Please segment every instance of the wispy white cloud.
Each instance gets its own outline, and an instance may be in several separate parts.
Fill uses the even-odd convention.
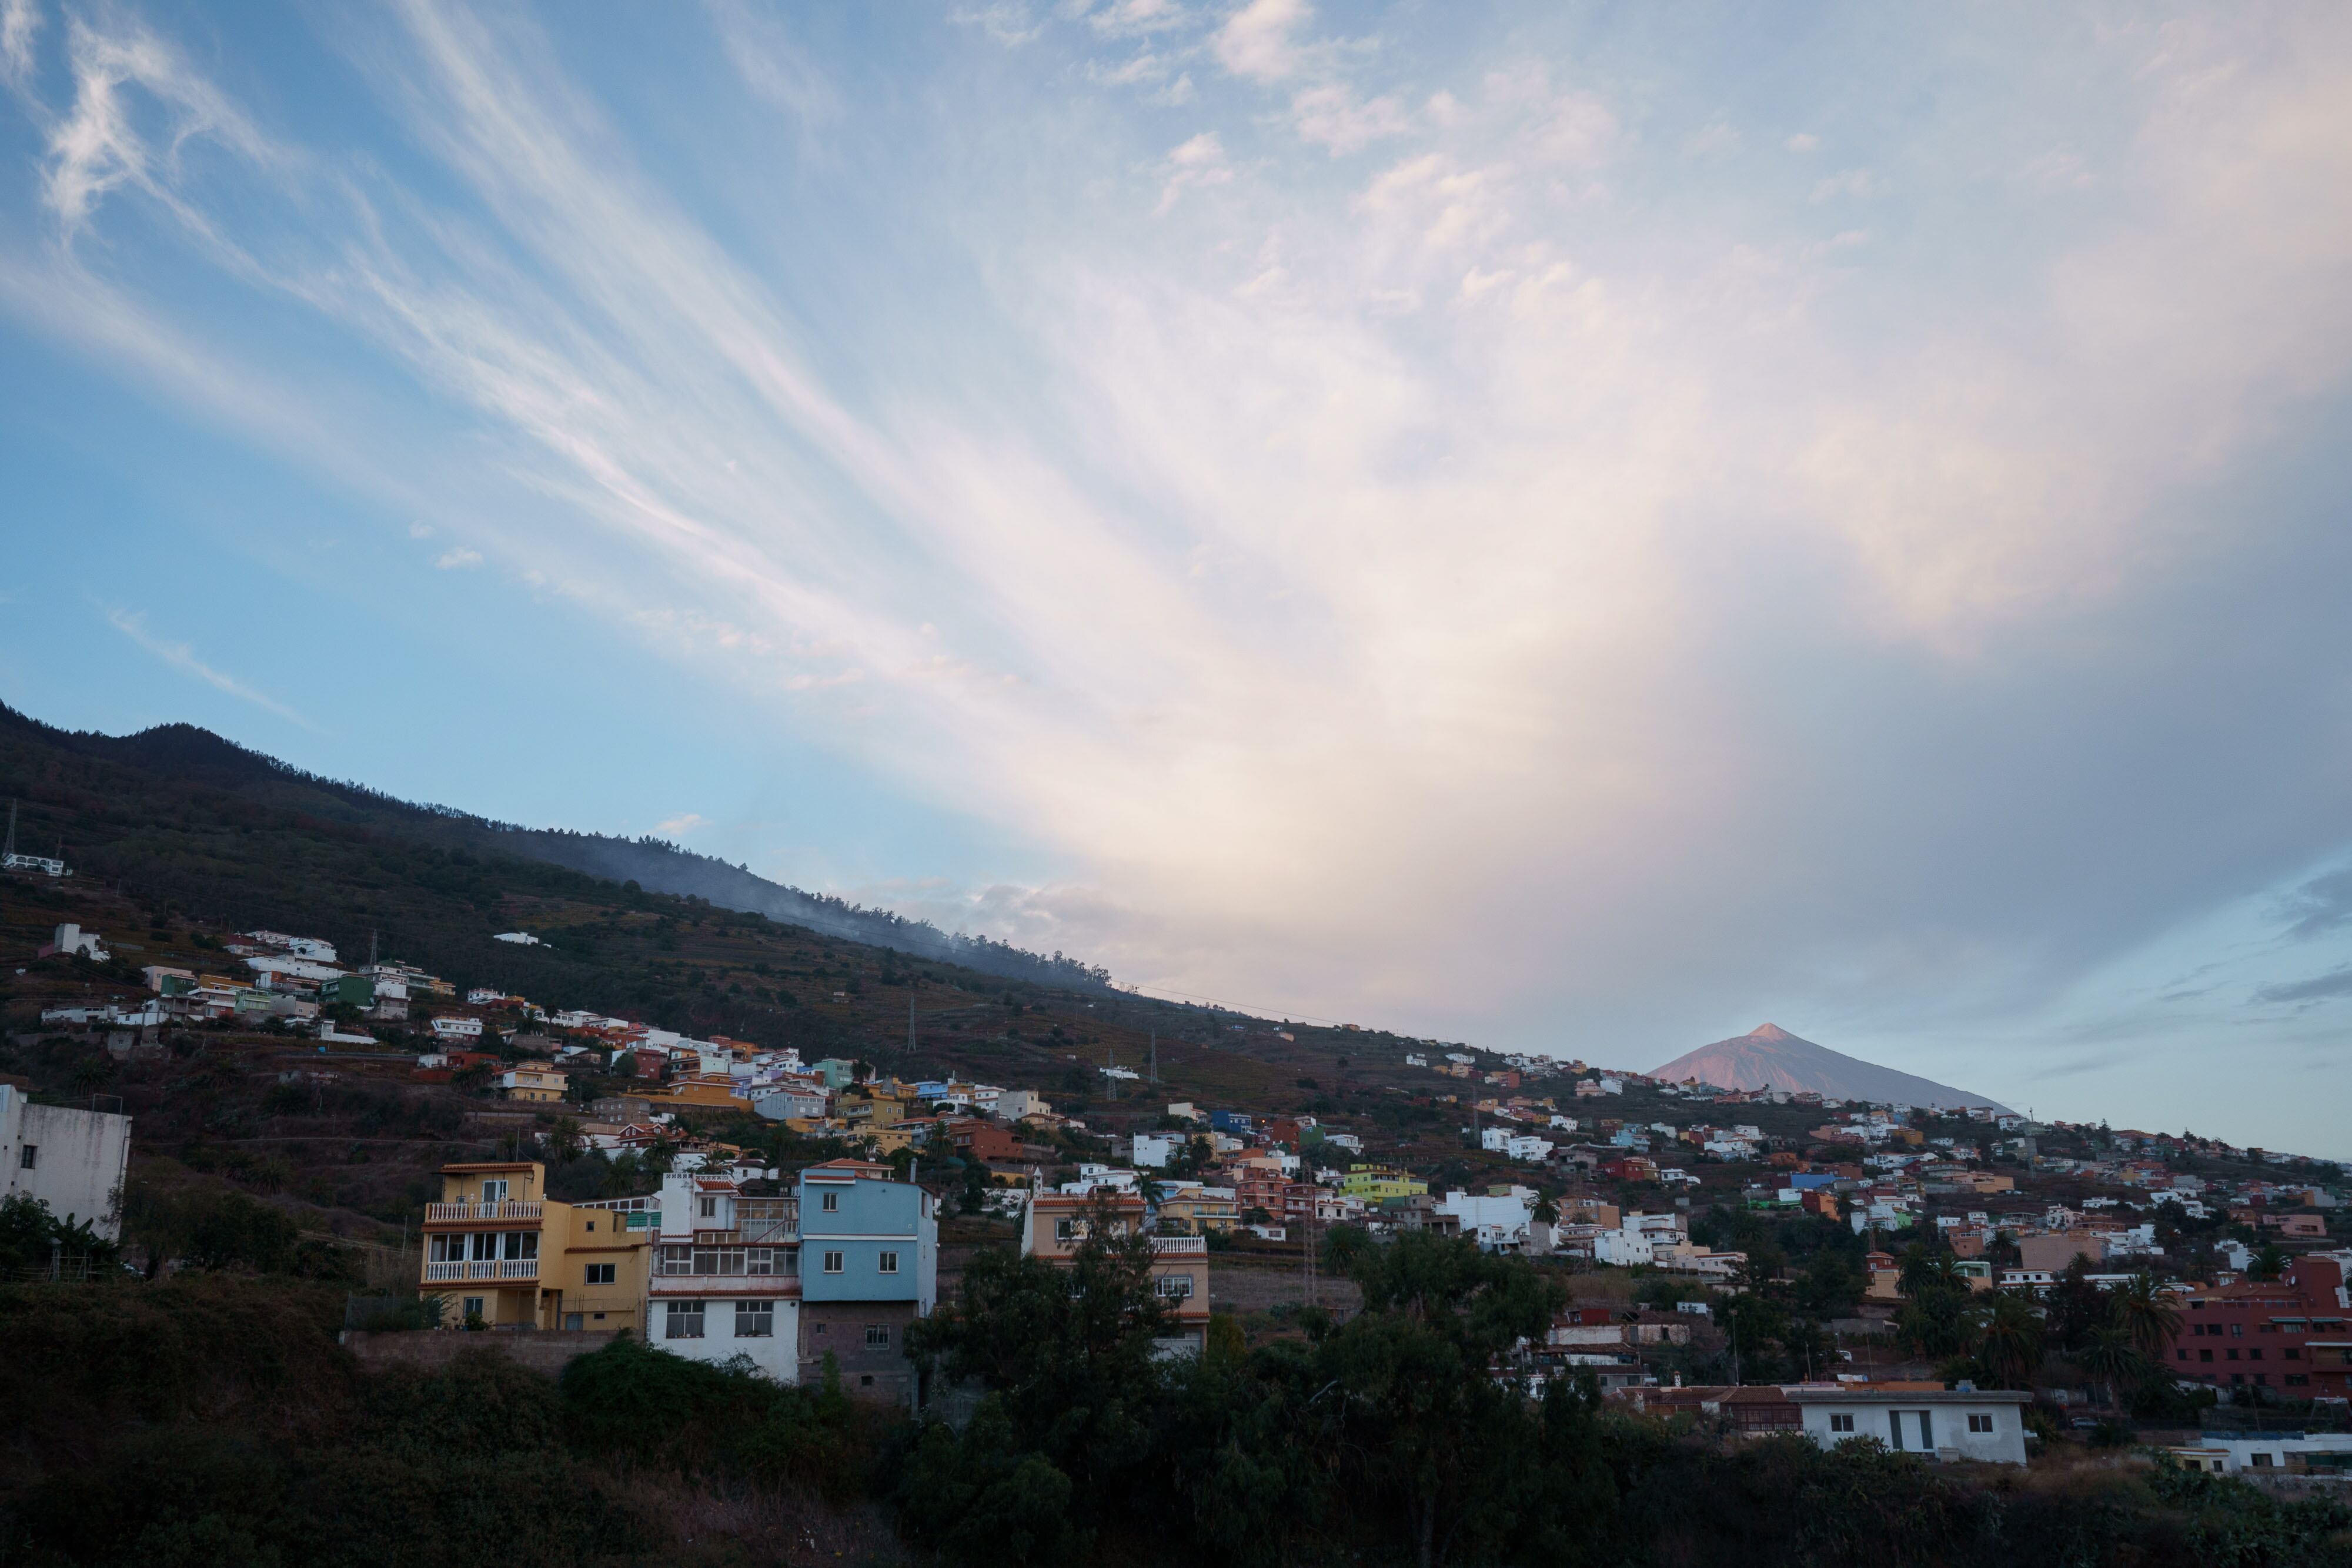
[[[37,0],[0,0],[0,75],[12,83],[23,83],[32,73],[36,43],[44,20]]]
[[[468,569],[481,566],[484,559],[480,552],[470,548],[459,547],[449,549],[437,558],[435,563],[437,569],[446,570]]]
[[[2113,815],[2051,803],[2084,729],[2159,696],[2085,695],[2084,649],[2146,629],[2101,619],[2274,524],[2183,517],[2167,499],[2229,473],[2352,360],[2346,225],[2307,193],[2347,172],[2335,67],[2352,59],[2343,24],[2308,19],[2287,50],[2244,21],[2073,39],[2072,75],[2096,80],[2115,125],[2085,126],[2055,110],[1962,183],[1935,157],[1948,127],[1843,155],[1820,200],[1870,195],[1890,237],[1921,225],[2014,281],[1994,308],[1809,200],[1818,165],[1746,183],[1736,201],[1706,183],[1739,168],[1722,83],[1691,91],[1682,117],[1564,49],[1467,47],[1426,69],[1403,47],[1317,43],[1304,5],[1196,8],[1148,49],[1096,30],[1082,13],[1052,31],[1040,9],[990,28],[1024,49],[928,87],[1002,141],[877,141],[871,156],[950,172],[887,191],[907,229],[884,242],[838,215],[870,214],[872,186],[803,197],[822,242],[791,251],[791,267],[642,161],[524,22],[421,3],[369,59],[427,176],[345,175],[348,201],[282,194],[322,162],[289,155],[223,190],[217,165],[176,164],[141,113],[120,113],[80,166],[86,200],[52,207],[49,233],[113,237],[118,198],[171,202],[254,260],[191,251],[344,335],[447,411],[467,439],[432,449],[414,508],[619,634],[737,684],[780,725],[992,827],[1048,846],[1072,874],[970,905],[1168,985],[1276,996],[1306,1011],[1507,1020],[1520,1040],[1576,1012],[1591,1030],[1785,983],[1817,998],[1967,985],[2026,995],[2144,915],[2097,904],[2102,887],[2187,898],[2108,835]],[[1136,93],[1087,98],[1083,132],[1063,119],[1070,80],[1167,81],[1187,61],[1235,78],[1178,120]],[[88,274],[0,264],[0,297],[27,320],[70,285],[77,330],[99,331],[109,293]],[[2177,823],[2192,792],[2144,767],[2103,770],[2085,796]],[[2095,149],[2099,213],[2016,177],[2053,145]],[[273,202],[299,210],[301,243],[272,233]],[[314,412],[383,454],[331,399]]]
[[[107,612],[107,621],[132,642],[176,669],[200,679],[218,690],[309,730],[318,727],[294,709],[203,662],[188,643],[163,638],[149,630],[144,613],[117,607]]]
[[[656,824],[656,832],[668,838],[677,839],[689,836],[698,830],[710,825],[710,821],[698,813],[688,811],[665,819]]]

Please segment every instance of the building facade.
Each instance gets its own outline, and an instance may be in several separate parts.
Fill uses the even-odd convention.
[[[2223,1389],[2271,1389],[2292,1400],[2352,1396],[2352,1320],[2347,1302],[2344,1265],[2337,1257],[2305,1256],[2290,1263],[2278,1281],[2188,1288],[2176,1299],[2180,1326],[2161,1357],[2174,1376]]]
[[[1108,1214],[1118,1234],[1141,1229],[1147,1210],[1140,1195],[1105,1191],[1088,1196],[1034,1193],[1023,1219],[1022,1252],[1061,1267],[1069,1268],[1078,1249],[1088,1237],[1098,1215]],[[1173,1312],[1174,1329],[1157,1342],[1163,1354],[1199,1354],[1204,1348],[1211,1309],[1207,1238],[1203,1235],[1152,1235],[1152,1288]]]
[[[44,1202],[55,1218],[89,1225],[100,1238],[112,1242],[120,1237],[120,1197],[127,1169],[131,1120],[128,1116],[86,1109],[35,1104],[16,1083],[0,1082],[0,1197],[24,1196]]]
[[[1864,1437],[1875,1438],[1890,1448],[1939,1459],[1964,1459],[2023,1466],[2027,1462],[2022,1416],[2031,1395],[1986,1391],[1821,1390],[1798,1387],[1786,1395],[1801,1409],[1802,1432],[1823,1448]]]
[[[543,1166],[536,1162],[454,1164],[441,1167],[443,1197],[426,1206],[420,1287],[445,1299],[444,1325],[644,1332],[649,1244],[654,1233],[642,1216],[546,1199]]]
[[[906,1329],[935,1309],[938,1249],[936,1199],[916,1184],[895,1180],[889,1166],[843,1158],[811,1166],[800,1173],[797,1186],[801,1241],[799,1371],[803,1381],[821,1381],[830,1360],[845,1391],[857,1397],[914,1404],[919,1393],[917,1368],[905,1355]]]
[[[800,1254],[797,1197],[751,1197],[732,1178],[672,1172],[663,1181],[645,1311],[649,1343],[691,1359],[722,1364],[741,1357],[776,1381],[791,1384],[800,1379]]]

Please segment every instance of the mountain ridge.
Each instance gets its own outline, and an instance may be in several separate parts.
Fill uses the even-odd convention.
[[[1853,1057],[1804,1039],[1768,1021],[1747,1034],[1712,1042],[1651,1071],[1650,1076],[1674,1082],[1694,1079],[1719,1087],[1752,1091],[1768,1088],[1816,1092],[1831,1098],[1953,1109],[1980,1106],[2005,1113],[2011,1109],[1987,1096]]]

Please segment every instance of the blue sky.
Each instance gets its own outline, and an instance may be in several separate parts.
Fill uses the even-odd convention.
[[[774,876],[1107,963],[1125,980],[1269,1008],[1643,1066],[1768,1018],[1814,1040],[2044,1111],[2341,1154],[2352,1005],[2346,398],[2352,344],[2352,17],[2332,7],[1742,7],[1110,3],[214,9],[0,0],[0,473],[6,476],[0,687],[41,718],[116,731],[185,717],[317,770],[529,823],[667,834]]]

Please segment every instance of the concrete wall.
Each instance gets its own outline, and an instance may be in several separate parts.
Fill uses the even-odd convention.
[[[907,1301],[818,1302],[803,1301],[800,1316],[801,1382],[814,1386],[823,1384],[825,1355],[835,1357],[843,1390],[854,1397],[912,1405],[916,1389],[916,1368],[904,1354],[905,1332],[919,1316],[914,1303]],[[887,1329],[887,1344],[868,1345],[868,1327]]]
[[[357,1357],[371,1364],[408,1365],[429,1371],[446,1367],[457,1355],[484,1351],[503,1355],[527,1368],[554,1376],[573,1359],[602,1348],[617,1337],[614,1332],[590,1332],[473,1333],[429,1330],[381,1332],[344,1331],[341,1342]]]
[[[772,1333],[738,1338],[735,1332],[737,1301],[744,1298],[716,1293],[727,1281],[714,1279],[707,1281],[714,1293],[698,1298],[703,1301],[703,1335],[699,1338],[670,1338],[667,1302],[674,1297],[656,1295],[647,1301],[649,1343],[661,1349],[695,1360],[721,1364],[740,1356],[748,1358],[760,1371],[779,1382],[795,1383],[800,1373],[799,1300],[790,1298],[761,1297],[772,1303]]]
[[[46,1202],[55,1217],[91,1222],[99,1235],[110,1240],[119,1239],[120,1218],[116,1199],[125,1177],[130,1144],[130,1117],[117,1114],[31,1103],[15,1085],[0,1084],[0,1195],[23,1194]],[[24,1168],[24,1151],[29,1145],[35,1151],[33,1168]]]

